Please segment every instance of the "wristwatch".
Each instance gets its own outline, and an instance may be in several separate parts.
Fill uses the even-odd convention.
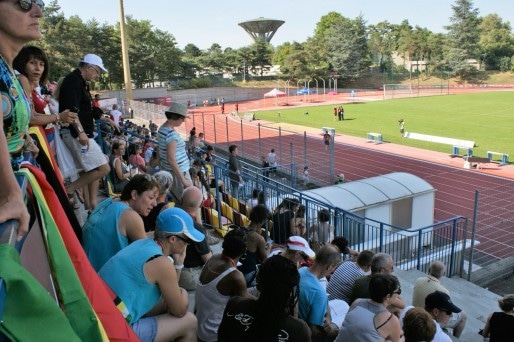
[[[79,133],[83,133],[84,131],[82,127],[83,126],[77,126],[77,129]]]

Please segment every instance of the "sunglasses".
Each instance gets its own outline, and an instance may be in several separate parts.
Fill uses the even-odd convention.
[[[170,236],[174,236],[188,245],[192,243],[192,241],[190,239],[182,237],[183,236],[177,235],[172,235]]]
[[[401,295],[401,291],[402,293],[401,288],[397,288],[399,289],[393,292],[393,294],[396,294]]]
[[[34,3],[38,6],[40,7],[41,11],[43,11],[45,6],[44,2],[41,0],[18,0],[18,3],[21,9],[25,12],[29,12],[32,8],[32,4]]]

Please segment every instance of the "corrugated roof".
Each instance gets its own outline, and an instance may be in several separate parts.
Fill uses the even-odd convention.
[[[412,174],[401,172],[397,172],[375,177],[310,190],[302,191],[302,194],[306,195],[324,202],[331,206],[337,207],[349,211],[355,211],[379,204],[428,192],[434,192],[435,190],[428,182],[421,178]]]

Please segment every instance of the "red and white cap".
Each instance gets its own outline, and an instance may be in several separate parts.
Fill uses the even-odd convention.
[[[290,236],[286,242],[289,249],[303,252],[308,256],[311,258],[315,256],[315,252],[310,248],[308,242],[303,238],[299,236]]]

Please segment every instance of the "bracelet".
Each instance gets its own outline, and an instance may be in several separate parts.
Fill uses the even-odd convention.
[[[59,123],[61,121],[60,114],[59,113],[55,113],[56,117],[57,118],[56,123]]]
[[[184,264],[174,264],[174,266],[176,270],[180,270],[184,268]]]

